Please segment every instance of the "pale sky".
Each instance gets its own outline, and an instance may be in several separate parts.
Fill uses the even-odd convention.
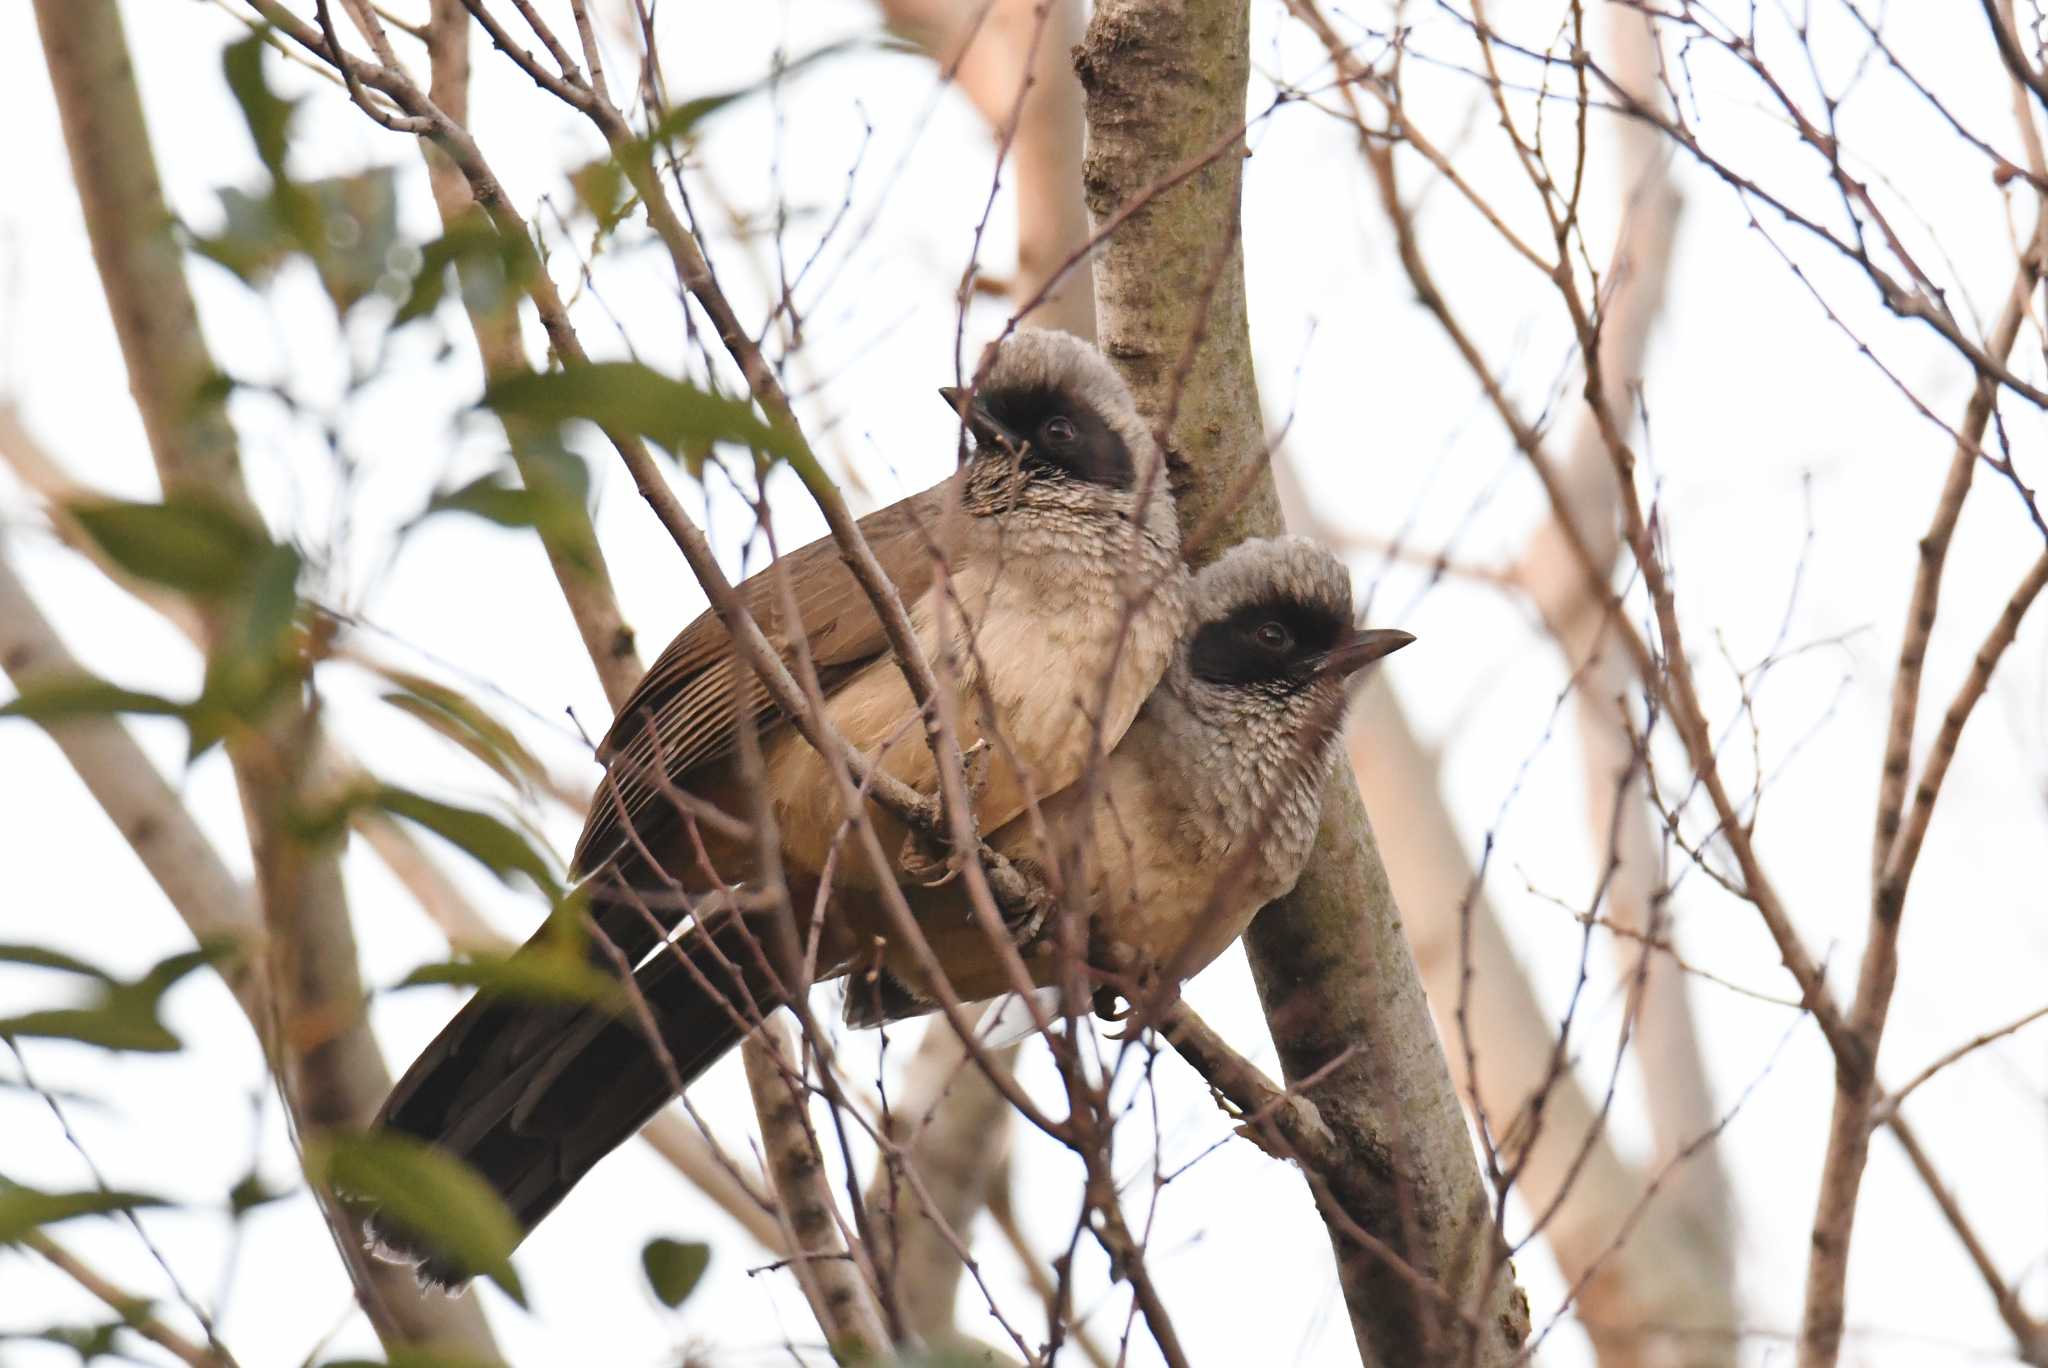
[[[1765,788],[1756,838],[1804,938],[1845,996],[1862,943],[1879,747],[1914,558],[1951,445],[1835,327],[1723,184],[1681,163],[1685,207],[1666,309],[1645,371],[1646,453],[1700,681],[1737,776],[1753,764],[1735,672],[1788,645],[1753,698]],[[311,594],[373,623],[368,648],[475,693],[564,772],[589,773],[567,710],[599,732],[604,700],[531,538],[445,517],[396,543],[431,491],[490,469],[500,438],[466,410],[480,381],[465,327],[405,330],[379,383],[344,400],[348,363],[374,360],[376,329],[339,339],[309,277],[290,275],[260,297],[208,263],[189,269],[215,356],[237,378],[284,385],[308,412],[245,396],[234,407],[251,484],[275,532],[297,537],[317,567]],[[813,439],[860,475],[864,508],[927,485],[951,465],[953,420],[931,391],[954,376],[952,299],[988,194],[991,144],[972,110],[918,58],[861,50],[726,114],[704,139],[699,211],[789,203],[792,271],[851,190],[853,208],[803,291],[807,348],[790,377]],[[1325,519],[1368,541],[1397,535],[1489,565],[1510,559],[1543,509],[1540,491],[1432,320],[1414,303],[1347,126],[1297,103],[1253,130],[1244,240],[1263,396]],[[1488,890],[1551,1010],[1562,1012],[1578,959],[1575,921],[1598,875],[1559,660],[1526,611],[1489,588],[1422,577],[1351,547],[1373,622],[1419,635],[1386,674],[1431,742],[1470,844],[1495,832]],[[533,1309],[480,1292],[513,1362],[655,1365],[691,1346],[721,1365],[824,1359],[787,1273],[748,1274],[767,1256],[640,1146],[603,1164],[516,1256]],[[2047,639],[2030,621],[1969,728],[1907,906],[1901,976],[1881,1072],[1896,1083],[1960,1042],[2042,1005],[2048,950],[2040,860],[2048,776]],[[0,7],[0,385],[55,454],[101,489],[149,498],[155,483],[88,249],[28,6]],[[1353,1362],[1327,1242],[1298,1175],[1236,1139],[1193,1073],[1168,1053],[1155,1070],[1163,1172],[1203,1157],[1163,1190],[1150,1243],[1155,1270],[1197,1363]],[[109,1183],[208,1204],[254,1166],[280,1186],[297,1175],[250,1033],[218,982],[196,975],[169,999],[186,1052],[152,1058],[33,1041],[23,1048],[37,1083],[96,1096],[66,1111]],[[1689,978],[1721,1105],[1749,1091],[1720,1145],[1740,1206],[1746,1363],[1789,1362],[1833,1078],[1819,1033],[1784,1008]],[[131,974],[189,944],[182,925],[50,743],[29,725],[0,722],[0,941],[48,944]],[[1979,1052],[1916,1093],[1908,1112],[1992,1253],[2038,1315],[2048,1302],[2048,1027]],[[250,1217],[237,1246],[217,1209],[147,1214],[151,1235],[249,1368],[374,1349],[310,1202],[301,1195]],[[1843,114],[1843,140],[1965,318],[1997,313],[2030,212],[1879,62]],[[1848,1362],[1890,1365],[2006,1363],[2008,1338],[1955,1238],[1887,1135],[1874,1140],[1850,1275]],[[148,0],[125,11],[172,207],[202,229],[259,168],[217,66],[236,24],[202,0]],[[1440,281],[1529,414],[1577,394],[1568,329],[1544,284],[1439,184],[1426,194],[1424,245]],[[84,661],[120,682],[174,694],[197,689],[200,661],[176,634],[53,543],[25,490],[0,474],[5,547]],[[2011,488],[1982,471],[1951,556],[1922,715],[1937,717],[2039,541]],[[754,81],[773,58],[876,27],[863,4],[666,7],[668,80],[685,96]],[[560,173],[596,154],[595,134],[480,50],[473,123],[517,204],[566,203]],[[696,584],[607,451],[590,445],[603,547],[646,658],[703,606]],[[1756,218],[1854,332],[1945,422],[1957,421],[1970,377],[1928,331],[1889,319],[1862,278],[1759,207]],[[665,262],[632,230],[608,251],[576,313],[592,352],[692,366]],[[334,730],[382,776],[463,802],[498,797],[491,775],[376,701],[373,679],[342,666],[322,677]],[[1693,53],[1688,114],[1710,143],[1816,214],[1832,210],[1821,168],[1726,65]],[[2019,160],[2009,100],[1978,18],[1896,6],[1887,32],[1955,115]],[[298,70],[273,61],[273,79],[309,92],[293,148],[303,177],[395,166],[409,233],[435,232],[417,153]],[[1692,870],[1676,879],[1677,940],[1693,964],[1769,996],[1793,991],[1755,913]],[[1519,225],[1535,208],[1468,77],[1415,71],[1415,116]],[[358,848],[347,859],[366,981],[387,986],[445,946],[381,865]],[[0,1174],[50,1189],[89,1186],[90,1175],[10,1056],[0,1058]],[[145,721],[134,728],[238,871],[248,862],[225,761],[182,769],[183,729]],[[1048,1140],[1021,1138],[1019,1196],[1040,1249],[1062,1248],[1078,1203],[1078,1165]],[[0,1332],[98,1316],[69,1281],[24,1254],[0,1252]],[[1207,1020],[1278,1076],[1239,950],[1188,988]],[[1254,109],[1280,80],[1322,85],[1320,50],[1264,0],[1254,6]],[[679,1314],[662,1311],[640,1279],[639,1248],[655,1234],[712,1241],[711,1274]],[[106,1274],[150,1297],[170,1289],[130,1229],[86,1220],[55,1232]],[[454,994],[414,989],[374,1000],[373,1021],[395,1073],[453,1011]],[[1603,944],[1577,1028],[1587,1086],[1603,1088],[1618,1008]],[[697,1111],[742,1151],[754,1124],[735,1058],[692,1089]],[[446,867],[508,933],[524,936],[544,909],[447,853]],[[993,1236],[979,1241],[990,1289],[1031,1335],[1042,1328],[1017,1263]],[[744,318],[761,317],[763,274],[729,233],[709,244]],[[1849,77],[1861,50],[1848,17],[1826,6],[1815,36],[1830,89]],[[1129,1302],[1083,1243],[1092,1331],[1113,1344]],[[2009,399],[2006,430],[2022,474],[2041,482],[2044,423]],[[1141,1107],[1119,1139],[1137,1211],[1150,1179],[1151,1116]],[[1541,1327],[1564,1289],[1539,1244],[1517,1261]],[[1646,1143],[1636,1076],[1623,1069],[1611,1124],[1625,1152]],[[1,971],[0,1003],[43,1003],[64,989],[51,975]],[[1417,49],[1470,58],[1442,10],[1417,11]],[[1001,275],[1015,248],[1009,194],[998,198],[982,256]],[[1604,243],[1617,195],[1598,142],[1588,204]],[[746,529],[727,498],[710,508],[712,533],[735,567]],[[776,508],[785,547],[819,530],[799,491]],[[1545,1341],[1543,1364],[1591,1361],[1569,1321]],[[0,1365],[62,1364],[67,1351],[0,1342]],[[966,321],[970,350],[1002,326],[1001,306],[979,300]],[[1001,1342],[970,1283],[960,1327]],[[875,1037],[851,1036],[855,1078],[874,1078]],[[2042,338],[2026,334],[2014,368],[2039,380]],[[1027,1047],[1023,1076],[1049,1097],[1053,1070]],[[891,1069],[914,1045],[914,1028],[891,1035]],[[320,437],[335,422],[347,477]],[[1131,1361],[1157,1361],[1141,1327]]]

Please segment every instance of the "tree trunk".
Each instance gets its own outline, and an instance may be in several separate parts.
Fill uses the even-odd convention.
[[[1314,1076],[1305,1089],[1352,1162],[1343,1203],[1376,1242],[1423,1276],[1419,1281],[1334,1226],[1332,1237],[1361,1358],[1374,1368],[1441,1362],[1506,1364],[1528,1335],[1528,1306],[1514,1280],[1362,804],[1348,775],[1331,783],[1316,851],[1296,891],[1260,914],[1246,938],[1253,970],[1289,1085]],[[1191,558],[1204,561],[1238,539],[1282,531],[1251,362],[1239,230],[1249,18],[1246,0],[1102,0],[1075,57],[1089,104],[1084,186],[1096,231],[1109,231],[1096,262],[1097,332],[1186,473],[1178,504]]]

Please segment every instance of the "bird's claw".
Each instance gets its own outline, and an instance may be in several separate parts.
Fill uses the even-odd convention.
[[[947,842],[913,829],[906,836],[898,856],[898,865],[903,877],[908,881],[932,888],[942,887],[959,876],[960,859]]]

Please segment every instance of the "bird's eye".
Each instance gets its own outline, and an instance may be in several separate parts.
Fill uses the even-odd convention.
[[[1055,416],[1044,423],[1041,430],[1047,442],[1057,446],[1065,446],[1075,442],[1077,435],[1076,428],[1070,420],[1063,416]]]
[[[1254,635],[1259,645],[1269,651],[1278,653],[1289,649],[1293,643],[1292,633],[1279,621],[1268,621],[1258,627]]]

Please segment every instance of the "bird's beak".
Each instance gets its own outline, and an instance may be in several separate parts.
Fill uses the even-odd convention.
[[[1000,447],[1014,453],[1022,450],[1026,440],[997,418],[980,398],[975,398],[968,405],[965,416],[967,425],[979,445]],[[962,403],[969,391],[959,387],[947,386],[939,388],[939,393],[956,415],[961,413]]]
[[[1410,633],[1396,629],[1353,629],[1346,633],[1331,650],[1324,655],[1321,667],[1323,672],[1347,677],[1413,642],[1416,638]]]

